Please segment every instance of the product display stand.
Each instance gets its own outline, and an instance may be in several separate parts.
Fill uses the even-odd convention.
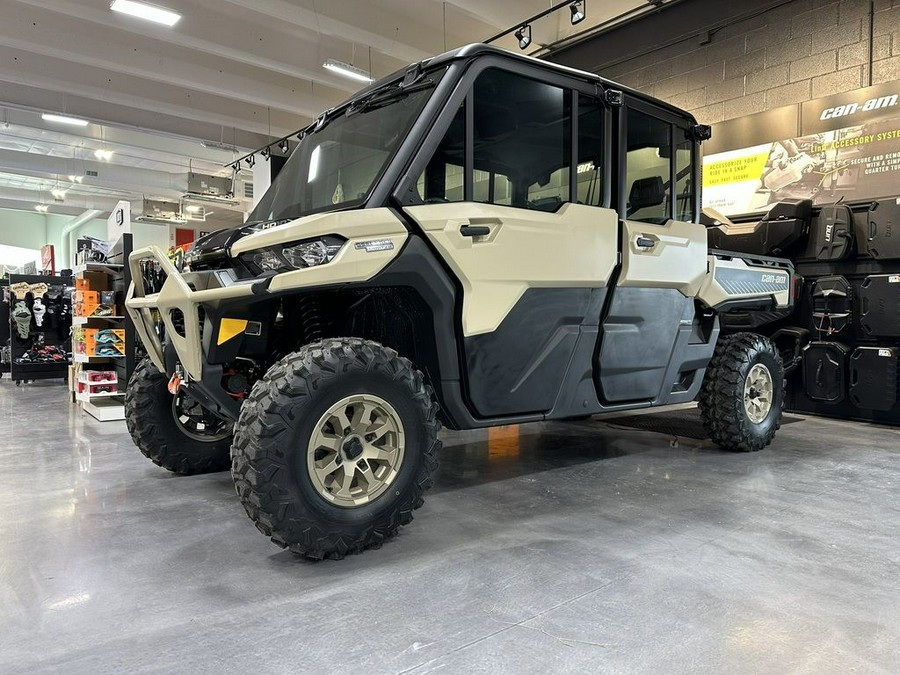
[[[9,283],[7,279],[0,279],[0,291],[3,295],[0,301],[0,378],[6,373],[10,373],[11,361],[11,353],[10,340],[11,336],[9,318],[10,307],[8,298],[9,290]]]
[[[72,282],[70,277],[12,274],[9,278],[8,326],[10,337],[10,376],[19,385],[24,382],[58,378],[65,381],[70,361],[68,352],[71,323],[71,309],[70,298]]]
[[[132,248],[132,235],[124,234],[120,240],[114,243],[107,262],[83,261],[73,269],[76,286],[73,309],[73,359],[77,366],[73,383],[74,396],[84,410],[100,421],[124,420],[124,400],[125,386],[135,365],[133,326],[124,309],[125,293],[130,282],[130,271],[125,263]]]

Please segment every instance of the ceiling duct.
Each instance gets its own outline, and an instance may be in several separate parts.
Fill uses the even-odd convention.
[[[188,176],[187,192],[182,196],[186,200],[232,205],[236,205],[240,202],[234,198],[234,181],[232,177],[223,177],[190,172]]]
[[[137,215],[132,215],[132,220],[137,222],[157,224],[183,224],[187,223],[187,219],[182,215],[180,202],[172,201],[143,199],[141,203],[141,208],[137,210]]]

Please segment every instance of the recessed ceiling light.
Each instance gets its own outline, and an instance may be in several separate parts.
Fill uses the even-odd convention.
[[[114,151],[102,149],[97,149],[94,153],[95,157],[103,161],[109,161],[112,157],[114,155]]]
[[[142,2],[138,2],[133,0],[114,0],[110,6],[111,10],[171,27],[175,25],[181,18],[180,14],[164,8]]]
[[[334,59],[328,59],[323,63],[323,67],[337,73],[349,78],[367,83],[371,83],[374,81],[369,72],[346,63],[338,61]]]
[[[86,120],[67,116],[45,113],[41,115],[44,121],[75,126],[84,127],[90,123]]]

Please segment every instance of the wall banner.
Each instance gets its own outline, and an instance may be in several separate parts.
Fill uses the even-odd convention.
[[[893,196],[900,193],[900,81],[803,103],[799,108],[799,133],[790,137],[773,138],[766,142],[715,153],[704,157],[703,174],[703,205],[728,215],[765,211],[771,203],[790,198],[811,198],[816,205],[833,203],[842,198],[846,201],[858,201]],[[729,122],[714,128],[714,135],[719,133],[718,147],[737,144],[741,140],[729,134]],[[737,131],[740,126],[734,123],[730,130]]]

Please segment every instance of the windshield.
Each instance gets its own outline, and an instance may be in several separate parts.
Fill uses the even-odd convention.
[[[353,104],[343,113],[327,121],[323,127],[307,134],[248,218],[248,222],[268,221],[297,218],[317,211],[359,204],[365,199],[404,138],[433,90],[433,82],[427,81],[403,89],[396,85],[380,90]]]

